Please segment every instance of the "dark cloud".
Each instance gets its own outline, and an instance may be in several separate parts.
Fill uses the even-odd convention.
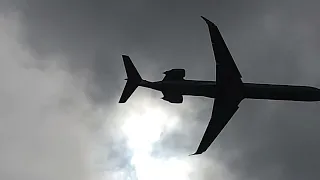
[[[319,2],[310,0],[304,1],[269,1],[263,2],[250,0],[242,1],[178,1],[106,1],[90,0],[65,1],[59,0],[52,1],[30,0],[17,6],[22,14],[25,42],[40,56],[57,53],[68,54],[68,63],[72,70],[89,69],[93,74],[93,83],[97,88],[87,90],[95,102],[114,106],[123,87],[124,70],[122,65],[121,54],[129,54],[141,73],[147,79],[154,80],[162,78],[161,72],[171,68],[187,68],[187,78],[210,80],[214,78],[215,67],[207,27],[200,17],[202,15],[217,23],[242,74],[244,81],[272,83],[318,85],[319,50],[319,23],[318,16]],[[230,173],[235,174],[236,179],[319,179],[320,175],[316,168],[319,167],[319,157],[318,112],[319,104],[277,102],[269,101],[255,101],[245,100],[237,113],[212,147],[204,156],[209,158],[214,150],[218,150],[222,162],[226,164]],[[185,116],[183,130],[165,136],[158,146],[161,149],[169,148],[168,157],[176,152],[194,151],[207,125],[212,105],[212,100],[204,100],[186,99],[199,109],[191,116]],[[211,178],[210,169],[197,169],[206,175],[205,179]],[[195,121],[200,123],[191,124]]]
[[[91,159],[91,155],[92,139],[93,135],[90,127],[93,122],[100,121],[101,117],[95,111],[90,101],[86,96],[84,92],[85,83],[81,77],[82,76],[74,77],[67,71],[63,70],[62,66],[57,59],[63,59],[64,56],[46,57],[47,61],[42,64],[43,69],[35,68],[40,60],[33,56],[24,46],[19,43],[20,26],[18,13],[14,12],[6,12],[5,16],[0,15],[0,26],[2,27],[0,31],[0,60],[0,80],[1,84],[0,97],[0,173],[0,179],[90,179],[93,175]]]

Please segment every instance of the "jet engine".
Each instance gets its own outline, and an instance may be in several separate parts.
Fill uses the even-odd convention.
[[[163,97],[162,98],[162,99],[171,103],[182,103],[183,101],[183,96],[179,94],[167,93],[165,93]]]
[[[185,76],[185,69],[173,69],[166,71],[162,74],[164,74],[168,77],[170,77],[170,79],[183,79]]]

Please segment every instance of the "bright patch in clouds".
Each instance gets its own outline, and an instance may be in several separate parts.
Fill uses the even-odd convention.
[[[189,163],[178,158],[160,159],[152,156],[153,144],[161,139],[161,135],[166,132],[174,130],[179,121],[179,117],[152,103],[147,101],[136,104],[139,101],[135,101],[135,108],[131,109],[126,118],[125,116],[125,122],[122,128],[122,130],[127,137],[129,148],[133,151],[133,156],[130,163],[135,167],[137,179],[140,180],[151,180],[149,179],[158,180],[177,180],[175,179],[184,180],[189,180],[189,174],[191,171],[191,167]]]
[[[160,108],[161,107],[154,108],[142,107],[142,112],[131,112],[123,127],[123,132],[127,135],[128,139],[129,147],[139,152],[150,153],[152,144],[157,141],[161,139],[161,133],[166,129],[172,129],[177,121],[177,117],[172,116],[170,117],[167,112]],[[141,107],[141,105],[138,106]]]

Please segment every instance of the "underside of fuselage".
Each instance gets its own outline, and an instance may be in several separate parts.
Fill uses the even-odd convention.
[[[304,86],[283,85],[265,84],[247,83],[243,83],[244,85],[243,87],[244,97],[248,99],[261,99],[278,100],[301,101],[320,101],[320,89],[312,87]],[[151,82],[145,81],[141,83],[141,86],[164,92],[174,92],[181,95],[197,96],[201,96],[211,98],[216,98],[216,81],[208,81],[186,80],[180,80],[178,81],[165,81]],[[234,91],[238,91],[235,88]]]
[[[163,92],[173,92],[181,95],[200,96],[211,98],[215,98],[216,92],[216,82],[214,81],[205,81],[189,80],[169,81],[164,81],[150,82],[143,80],[145,81],[141,82],[140,86],[144,87],[149,88]]]

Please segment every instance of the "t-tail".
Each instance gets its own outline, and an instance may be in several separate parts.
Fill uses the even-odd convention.
[[[123,60],[127,76],[127,81],[121,96],[119,102],[120,103],[125,103],[133,93],[139,85],[142,80],[141,76],[140,75],[132,62],[129,56],[125,55],[122,55]]]

